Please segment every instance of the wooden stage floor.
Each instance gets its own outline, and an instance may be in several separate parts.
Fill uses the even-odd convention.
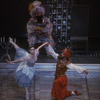
[[[100,64],[77,64],[80,66],[84,67],[88,69],[89,73],[87,76],[84,74],[80,74],[72,70],[68,70],[66,73],[66,74],[68,78],[68,90],[77,90],[82,94],[79,96],[71,96],[65,99],[66,100],[100,100]],[[36,63],[35,80],[34,84],[32,84],[32,85],[29,89],[30,100],[51,100],[51,91],[54,78],[55,66],[57,64],[53,63]],[[13,74],[15,70],[16,69],[18,64],[10,64],[0,63],[0,100],[25,100],[25,89],[20,87],[15,83],[15,79],[13,78]]]

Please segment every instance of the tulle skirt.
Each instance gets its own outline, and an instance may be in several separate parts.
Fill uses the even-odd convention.
[[[20,87],[30,87],[33,82],[33,78],[35,73],[35,68],[36,67],[32,66],[31,67],[27,65],[27,61],[24,61],[20,63],[14,74],[14,78],[15,76],[16,81]],[[29,55],[27,51],[21,48],[17,48],[19,49],[16,49],[16,53],[15,57],[16,61],[18,59],[20,59]]]

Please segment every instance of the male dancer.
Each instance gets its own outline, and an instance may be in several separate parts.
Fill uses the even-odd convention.
[[[40,42],[44,43],[45,42],[50,42],[50,43],[53,47],[54,43],[53,39],[51,35],[53,26],[51,22],[50,23],[50,19],[44,16],[45,12],[44,8],[42,6],[41,7],[39,2],[39,5],[35,5],[35,7],[33,7],[30,11],[31,18],[30,19],[27,24],[27,25],[28,38],[29,46],[34,46],[35,43]],[[48,51],[45,47],[47,54],[49,54],[49,52]]]
[[[75,95],[79,95],[81,94],[77,91],[76,90],[72,91],[68,91],[67,88],[67,77],[65,73],[68,69],[73,69],[79,72],[79,73],[86,72],[84,73],[88,74],[88,71],[85,69],[79,66],[77,66],[71,63],[70,60],[70,50],[68,49],[64,49],[63,48],[62,53],[63,54],[59,55],[53,51],[52,47],[49,45],[49,50],[50,50],[53,57],[57,58],[57,63],[56,67],[55,78],[53,84],[53,86],[51,94],[52,100],[57,100],[55,99],[60,100],[65,100],[63,99],[73,94]]]

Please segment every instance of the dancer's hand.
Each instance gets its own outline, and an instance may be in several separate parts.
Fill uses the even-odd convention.
[[[70,64],[72,62],[68,61],[67,64]]]
[[[85,74],[88,74],[88,71],[86,70],[84,70]]]
[[[12,64],[10,63],[12,62],[7,59],[4,60],[9,64]]]
[[[45,42],[45,44],[49,44],[49,42]]]
[[[49,42],[45,42],[45,44],[47,47],[50,43]]]

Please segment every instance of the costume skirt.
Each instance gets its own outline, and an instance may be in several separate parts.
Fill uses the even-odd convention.
[[[33,77],[35,73],[35,68],[36,67],[32,66],[31,67],[27,65],[27,61],[25,61],[21,62],[18,66],[18,67],[15,72],[14,75],[14,76],[16,80],[16,81],[20,87],[29,87],[33,82]],[[28,52],[25,50],[21,48],[19,48],[16,50],[16,54],[15,59],[20,59],[24,57],[28,56]]]
[[[53,86],[52,90],[51,95],[52,98],[56,98],[58,100],[65,100],[63,99],[69,96],[70,96],[72,91],[67,91],[67,76],[62,76],[54,80]]]

